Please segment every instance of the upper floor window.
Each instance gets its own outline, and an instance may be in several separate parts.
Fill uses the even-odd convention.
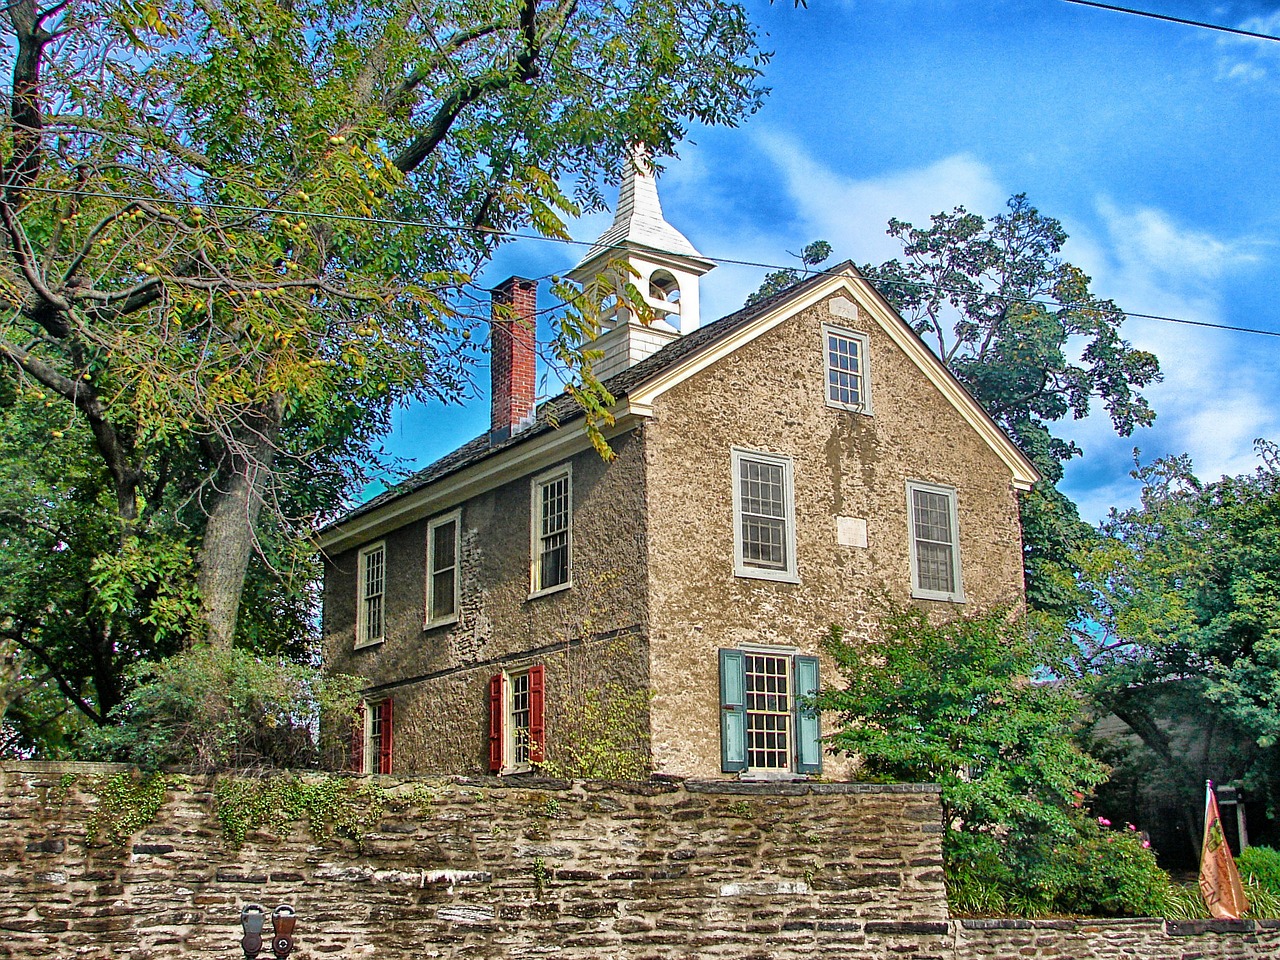
[[[358,555],[357,586],[358,593],[357,602],[356,647],[379,643],[384,639],[384,606],[386,571],[386,550],[384,541],[361,549]]]
[[[459,595],[458,567],[460,540],[460,512],[455,511],[429,521],[427,531],[427,599],[426,626],[431,627],[456,621],[458,617]]]
[[[823,334],[825,347],[826,405],[871,415],[872,411],[868,370],[868,339],[865,334],[823,324]]]
[[[798,581],[795,557],[795,534],[792,460],[787,457],[734,448],[732,452],[735,553],[735,575],[793,582]]]
[[[907,486],[912,597],[961,602],[964,598],[961,577],[956,489],[949,487],[908,480]]]
[[[569,466],[565,465],[555,471],[534,478],[532,485],[532,540],[531,549],[532,563],[531,594],[537,594],[571,586],[572,522],[571,508],[572,490],[572,474]]]

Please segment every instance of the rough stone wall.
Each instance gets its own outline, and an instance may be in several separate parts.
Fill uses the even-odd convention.
[[[554,669],[569,642],[626,635],[636,639],[631,645],[602,644],[592,665],[595,683],[610,679],[643,686],[648,680],[645,573],[645,516],[636,506],[643,499],[644,465],[640,440],[634,432],[611,441],[618,458],[608,465],[590,449],[572,457],[573,530],[572,589],[530,599],[530,474],[472,498],[461,505],[460,614],[458,622],[424,631],[427,516],[387,534],[386,639],[381,644],[354,650],[357,550],[348,550],[326,560],[323,628],[327,668],[367,678],[370,697],[390,696],[396,701],[393,770],[468,775],[485,770],[487,679],[499,669],[541,662],[548,666],[547,725],[552,750],[557,699],[569,679]]]
[[[1178,922],[1155,919],[1071,920],[1042,920],[1036,921],[991,919],[954,921],[954,960],[1005,960],[1016,957],[1032,960],[1128,960],[1163,960],[1170,957],[1185,960],[1208,960],[1214,958],[1249,960],[1280,955],[1280,921],[1198,921]]]
[[[552,954],[567,960],[695,958],[950,957],[941,869],[938,797],[935,788],[832,784],[653,783],[625,785],[377,778],[410,807],[384,816],[361,842],[317,842],[300,823],[251,832],[241,851],[227,850],[212,812],[211,784],[198,779],[173,789],[154,823],[138,831],[124,847],[85,846],[86,823],[96,802],[89,772],[71,765],[5,764],[0,776],[0,957],[162,960],[169,957],[224,959],[237,954],[239,909],[246,903],[291,903],[299,914],[297,958],[524,957]],[[68,770],[77,780],[60,796]]]
[[[650,637],[655,693],[652,715],[656,770],[704,778],[720,774],[717,648],[752,643],[789,646],[812,655],[831,624],[841,623],[852,640],[868,638],[886,597],[903,604],[911,599],[906,480],[934,482],[957,488],[964,604],[914,601],[941,618],[1022,599],[1021,530],[1009,470],[929,380],[863,309],[857,321],[832,315],[825,300],[791,318],[659,397],[645,432],[651,605]],[[735,446],[793,457],[798,585],[734,576],[734,549],[731,450]],[[823,322],[857,330],[869,336],[872,416],[826,407]],[[867,524],[867,548],[838,545],[835,517],[863,518]],[[848,766],[827,757],[827,775],[847,777]],[[823,658],[822,682],[837,679],[831,662]]]

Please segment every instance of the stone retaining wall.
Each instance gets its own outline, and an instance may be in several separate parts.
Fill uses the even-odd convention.
[[[908,960],[979,960],[1000,957],[1160,958],[1188,956],[1255,960],[1280,954],[1280,924],[1170,925],[1148,920],[1095,923],[948,920],[941,868],[938,794],[933,786],[708,782],[625,784],[374,778],[349,784],[375,783],[388,803],[357,840],[317,839],[303,822],[279,823],[249,831],[240,850],[229,848],[215,810],[212,780],[175,776],[153,821],[139,827],[119,845],[88,836],[108,778],[128,769],[109,765],[0,763],[0,958],[162,959],[238,957],[239,910],[245,903],[291,903],[299,913],[296,960],[541,957],[643,960],[892,957]]]

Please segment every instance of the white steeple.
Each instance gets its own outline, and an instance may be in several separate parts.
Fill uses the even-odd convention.
[[[601,274],[618,279],[609,262],[623,260],[633,272],[624,277],[635,285],[657,317],[650,325],[642,325],[625,302],[615,302],[604,319],[605,331],[595,345],[606,354],[596,365],[596,374],[603,379],[638,362],[678,336],[696,329],[699,323],[698,279],[714,267],[714,263],[702,256],[682,233],[664,219],[654,173],[644,146],[634,147],[620,190],[613,225],[597,239],[581,262],[567,276],[582,284]]]

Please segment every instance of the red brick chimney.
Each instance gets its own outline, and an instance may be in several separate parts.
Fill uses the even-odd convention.
[[[535,411],[536,337],[536,314],[537,284],[533,281],[513,276],[492,290],[491,351],[491,441],[501,441],[531,425]]]

